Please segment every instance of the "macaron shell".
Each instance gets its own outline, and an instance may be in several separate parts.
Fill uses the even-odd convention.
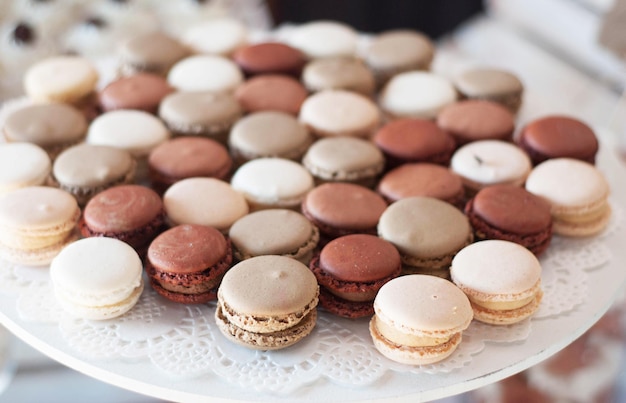
[[[442,109],[437,116],[437,124],[440,128],[454,136],[458,144],[463,144],[468,142],[488,139],[511,140],[515,125],[514,116],[507,108],[495,102],[480,100],[462,100],[449,105]]]
[[[300,82],[294,78],[284,75],[264,74],[249,79],[240,85],[235,91],[235,95],[244,110],[249,113],[269,110],[285,112],[295,116],[297,116],[303,103],[308,96],[308,92]]]
[[[435,50],[432,41],[425,35],[416,31],[399,29],[386,31],[373,38],[369,46],[366,51],[366,60],[369,66],[375,71],[388,74],[393,73],[397,73],[411,69],[428,69],[433,58]]]
[[[137,109],[152,113],[156,112],[159,104],[164,97],[174,91],[174,90],[161,75],[146,73],[139,73],[134,75],[119,78],[111,82],[99,92],[98,97],[99,104],[104,111],[120,109]]]
[[[195,53],[227,56],[233,53],[247,42],[248,32],[247,27],[235,18],[221,17],[207,20],[190,27],[182,34],[182,42]]]
[[[127,176],[134,171],[135,163],[130,153],[124,150],[109,146],[94,145],[84,143],[68,148],[55,159],[53,167],[53,174],[56,181],[66,188],[99,186],[119,182],[126,182]]]
[[[81,57],[69,56],[60,56],[46,59],[31,66],[26,72],[24,78],[24,87],[26,92],[30,98],[41,101],[53,101],[73,103],[79,100],[94,90],[99,77],[97,71],[88,60]]]
[[[44,266],[49,265],[54,258],[62,250],[67,246],[78,239],[78,235],[72,232],[67,235],[67,236],[59,238],[59,242],[44,247],[33,249],[23,249],[8,247],[0,243],[0,258],[8,262],[20,265],[31,266]]]
[[[298,77],[306,62],[306,58],[302,52],[286,44],[275,42],[263,42],[245,46],[237,50],[233,55],[233,59],[246,73],[251,75],[260,74],[290,74]]]
[[[51,171],[52,164],[49,156],[42,148],[34,144],[28,143],[10,143],[6,144],[0,144],[0,194],[23,187],[43,185],[48,178]]]
[[[182,44],[177,40],[162,32],[158,31],[134,36],[121,44],[119,53],[122,64],[121,71],[126,74],[134,74],[140,71],[147,71],[165,75],[173,64],[189,55],[190,51]]]
[[[475,319],[481,322],[496,325],[508,325],[517,323],[532,316],[539,308],[543,295],[543,291],[539,290],[531,302],[519,308],[504,311],[488,309],[472,303],[472,307],[474,311],[474,319]]]
[[[319,20],[307,23],[298,26],[288,38],[288,43],[292,46],[302,51],[309,59],[324,58],[340,56],[353,57],[356,53],[358,41],[358,36],[355,30],[347,25],[339,22]]]
[[[200,91],[223,92],[231,92],[242,83],[244,78],[242,73],[238,66],[231,60],[221,56],[211,55],[194,55],[183,59],[173,65],[167,76],[168,83],[179,91]]]
[[[375,91],[375,81],[373,73],[358,59],[340,57],[338,58],[327,58],[314,60],[307,64],[302,73],[302,81],[309,91],[315,92],[332,89],[340,89],[354,91],[369,96]]]

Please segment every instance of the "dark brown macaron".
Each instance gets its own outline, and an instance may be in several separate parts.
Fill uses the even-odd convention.
[[[495,185],[480,190],[467,204],[465,210],[477,240],[493,239],[511,241],[524,246],[536,255],[540,255],[549,246],[552,236],[552,221],[549,204],[543,199],[518,186],[506,185]]]
[[[184,136],[171,139],[161,144],[151,152],[148,159],[149,173],[152,188],[161,194],[171,185],[183,179],[195,177],[209,177],[226,180],[230,174],[233,163],[231,156],[225,146],[214,140],[201,137]]]
[[[144,186],[136,185],[122,185],[109,188],[95,195],[86,205],[79,223],[80,232],[85,237],[92,237],[101,236],[114,238],[126,242],[136,250],[141,256],[145,256],[145,250],[151,241],[164,229],[165,221],[165,212],[161,198],[156,192]]]
[[[147,257],[146,271],[150,279],[151,285],[157,293],[174,302],[189,304],[203,303],[217,299],[217,290],[223,276],[232,265],[232,251],[230,241],[223,236],[221,232],[214,228],[201,225],[185,224],[173,227],[156,237],[149,246]]]
[[[320,246],[335,238],[355,233],[376,234],[376,228],[379,218],[388,205],[382,197],[366,187],[354,184],[334,182],[320,185],[309,192],[302,203],[302,212],[320,231]]]
[[[269,110],[280,111],[297,116],[303,103],[307,97],[308,93],[304,86],[297,80],[289,76],[283,75],[260,75],[247,80],[236,89],[235,96],[244,110],[249,113]]]
[[[577,119],[565,116],[548,116],[529,122],[522,130],[517,139],[518,145],[528,153],[535,166],[548,159],[555,158],[572,158],[582,160],[594,164],[599,145],[595,133],[588,125]]]
[[[402,118],[388,123],[378,130],[373,139],[374,143],[382,150],[385,155],[387,163],[387,169],[391,169],[408,162],[427,162],[447,166],[455,149],[455,142],[451,135],[438,127],[434,122],[425,119],[411,118]]]
[[[385,174],[379,182],[377,190],[389,203],[409,197],[418,196],[430,197],[445,201],[461,209],[465,206],[465,191],[461,178],[448,168],[439,165],[427,163],[416,163],[412,164],[405,164],[394,169]]]
[[[515,119],[513,113],[505,107],[500,104],[491,101],[481,100],[462,100],[449,105],[442,109],[437,116],[437,125],[442,129],[450,133],[455,139],[458,146],[474,141],[485,140],[496,140],[511,141],[515,125]]]
[[[360,234],[354,234],[337,238],[327,244],[311,262],[310,267],[320,286],[320,305],[330,312],[343,317],[351,318],[370,317],[374,314],[373,301],[379,289],[387,282],[400,275],[402,267],[401,258],[397,249],[390,243],[374,235]]]
[[[251,76],[263,74],[283,74],[292,76],[299,78],[307,59],[301,51],[286,44],[275,42],[263,42],[245,46],[237,50],[233,55],[233,59],[239,66],[243,70],[246,75]]]
[[[120,109],[136,109],[156,114],[160,103],[165,96],[175,91],[174,88],[170,86],[165,78],[159,75],[147,73],[140,73],[129,76],[119,78],[106,85],[99,93],[99,106],[103,112]]]

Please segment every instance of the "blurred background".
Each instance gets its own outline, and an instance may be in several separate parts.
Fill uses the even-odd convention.
[[[263,30],[320,19],[342,21],[365,33],[373,33],[395,28],[412,28],[424,32],[437,41],[439,51],[432,67],[443,72],[462,62],[481,62],[508,68],[517,73],[528,87],[543,89],[529,94],[525,102],[534,106],[522,113],[570,112],[575,114],[598,130],[604,141],[617,150],[626,150],[626,101],[623,96],[626,85],[626,0],[450,0],[428,1],[402,0],[314,0],[300,1],[278,0],[170,0],[163,2],[152,0],[135,0],[143,7],[166,8],[164,15],[183,26],[186,21],[226,14],[242,19],[254,30]],[[522,373],[489,387],[443,400],[453,402],[626,402],[626,308],[622,297],[590,331],[552,358]],[[54,362],[3,330],[0,342],[3,346],[4,377],[0,377],[0,402],[151,402],[155,400],[97,381]],[[36,3],[54,4],[55,0],[0,0],[0,101],[10,99],[20,93],[18,62],[38,57],[50,50],[45,35],[40,35],[32,53],[18,52],[8,46],[16,22],[23,16],[35,32],[45,32],[53,23],[72,24],[77,22],[47,15],[44,9],[36,10]],[[112,35],[79,24],[59,39],[87,49],[98,49],[95,45],[112,44]],[[106,24],[125,14],[112,3],[130,3],[134,1],[94,0],[90,17],[97,17]],[[129,19],[136,25],[144,20]]]

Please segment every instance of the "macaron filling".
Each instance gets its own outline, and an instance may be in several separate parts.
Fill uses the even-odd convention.
[[[408,347],[428,347],[440,345],[446,343],[458,335],[460,335],[460,332],[454,333],[447,337],[438,337],[420,334],[410,333],[404,332],[389,324],[383,321],[376,315],[372,320],[374,321],[374,325],[381,336],[387,339],[389,342]]]

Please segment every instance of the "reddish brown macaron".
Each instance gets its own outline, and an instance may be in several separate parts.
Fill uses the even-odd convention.
[[[308,96],[308,92],[300,82],[292,77],[285,75],[260,75],[249,79],[239,86],[235,92],[235,96],[245,111],[249,113],[269,110],[280,111],[297,116],[303,103]]]
[[[493,239],[510,241],[524,246],[536,255],[543,253],[550,244],[552,236],[552,228],[551,207],[544,199],[529,192],[523,188],[511,185],[495,185],[480,190],[467,204],[465,210],[477,240]]]
[[[161,144],[151,151],[148,160],[150,181],[153,188],[161,194],[171,185],[181,180],[194,177],[209,177],[224,180],[230,175],[233,164],[232,158],[224,145],[212,139],[192,136],[184,136],[171,139]]]
[[[337,238],[328,243],[310,263],[310,268],[320,284],[320,303],[326,310],[337,315],[349,318],[370,317],[374,314],[373,301],[379,289],[387,282],[400,275],[402,266],[399,252],[392,244],[374,235],[360,234],[354,234]]]
[[[447,166],[455,149],[455,142],[451,135],[438,127],[434,122],[425,119],[411,118],[402,118],[388,123],[378,130],[373,139],[374,143],[383,151],[387,162],[387,169],[391,169],[404,163],[419,162],[427,162]]]
[[[119,78],[111,82],[100,91],[98,95],[98,101],[100,109],[105,112],[120,109],[136,109],[156,114],[160,103],[163,98],[176,90],[169,85],[166,79],[160,75],[148,73],[138,73],[133,75]]]
[[[85,206],[79,225],[81,234],[85,237],[93,237],[100,236],[114,238],[126,242],[136,250],[143,257],[150,242],[163,230],[165,223],[165,210],[160,196],[154,190],[138,185],[121,185],[109,188],[95,195]]]
[[[148,250],[146,268],[153,289],[162,296],[172,301],[181,303],[190,304],[203,303],[217,299],[217,290],[223,276],[232,264],[232,251],[230,241],[215,228],[201,225],[185,224],[173,227],[164,232],[154,239]]]
[[[442,129],[450,133],[455,139],[458,146],[474,141],[485,140],[496,140],[511,141],[515,126],[515,118],[513,114],[510,110],[498,103],[492,101],[482,100],[463,100],[451,104],[442,109],[437,116],[436,124]]]
[[[299,78],[307,60],[305,56],[301,51],[286,44],[275,42],[263,42],[245,46],[237,50],[233,55],[233,59],[238,66],[243,70],[246,75],[251,76],[263,74],[285,74]]]
[[[385,174],[378,183],[377,191],[390,203],[402,199],[409,197],[418,196],[430,197],[445,201],[461,209],[465,206],[465,190],[461,178],[447,167],[429,163],[415,163],[402,165]]]
[[[302,212],[320,231],[320,246],[335,238],[349,234],[362,233],[376,235],[378,220],[387,206],[385,200],[377,193],[365,187],[354,184],[336,182],[332,183],[326,183],[316,187],[307,194],[301,205]]]
[[[548,116],[529,122],[522,130],[517,139],[519,146],[528,153],[535,166],[548,159],[555,158],[572,158],[582,160],[594,164],[599,145],[597,138],[593,130],[585,123],[577,119],[565,116]]]

